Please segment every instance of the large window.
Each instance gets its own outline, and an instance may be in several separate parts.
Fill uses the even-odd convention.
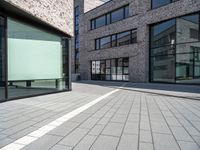
[[[80,53],[79,49],[80,45],[79,34],[79,23],[80,11],[80,7],[78,6],[76,7],[75,8],[75,21],[74,19],[75,23],[74,22],[75,26],[75,59],[74,57],[75,61],[74,60],[75,64],[75,73],[79,73],[79,69],[80,65],[79,61],[80,59]]]
[[[180,1],[178,0],[152,0],[152,8],[157,8],[168,4],[173,2]]]
[[[135,30],[129,30],[131,31],[127,31],[120,33],[115,34],[105,37],[96,39],[95,42],[95,50],[103,49],[119,46],[128,45],[134,43],[138,42],[137,41],[137,31]]]
[[[107,25],[121,20],[125,19],[129,17],[129,5],[127,5],[118,9],[108,13],[96,18],[91,20],[91,30]]]
[[[0,102],[1,100],[6,98],[5,93],[5,82],[6,84],[5,77],[5,20],[4,18],[0,16]]]
[[[9,99],[25,97],[30,96],[50,93],[55,92],[65,91],[69,89],[69,59],[68,48],[69,46],[68,39],[65,34],[52,28],[47,25],[45,29],[34,26],[27,21],[22,22],[10,17],[6,17],[6,22],[3,17],[0,17],[0,100],[2,99],[6,100]],[[52,30],[47,30],[50,28]]]
[[[92,80],[113,80],[124,81],[128,81],[129,79],[129,68],[128,70],[129,64],[129,58],[118,58],[116,59],[111,59],[96,61],[92,61],[91,64],[91,68]]]
[[[200,32],[199,27],[200,29],[199,22],[200,22],[199,17],[199,13],[177,18],[154,25],[151,28],[151,81],[173,82],[184,83],[200,83],[200,62],[199,58],[200,50],[200,43],[199,38]]]

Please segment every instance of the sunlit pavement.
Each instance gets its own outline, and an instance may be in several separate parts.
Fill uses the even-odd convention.
[[[169,91],[166,84],[159,90],[159,85],[140,85],[128,83],[114,82],[98,82],[87,81],[79,83],[74,83],[72,92],[61,93],[12,101],[0,104],[0,147],[3,149],[18,150],[16,149],[37,150],[90,150],[167,150],[200,150],[200,114],[199,87],[191,87],[187,90],[183,87],[176,91],[172,91],[169,84]]]

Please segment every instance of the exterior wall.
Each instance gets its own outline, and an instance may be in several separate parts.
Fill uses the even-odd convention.
[[[67,33],[72,36],[73,34],[73,0],[31,0],[3,0],[12,4],[17,7],[22,9],[48,23],[56,27],[60,30],[65,31],[63,32]]]
[[[131,82],[149,82],[149,25],[163,21],[169,19],[180,16],[195,12],[200,10],[200,0],[181,0],[161,7],[156,9],[151,10],[151,0],[111,0],[111,1],[86,13],[83,15],[81,15],[80,26],[80,71],[82,79],[91,79],[90,66],[90,60],[97,60],[114,58],[125,57],[129,57],[129,77]],[[112,48],[94,51],[95,47],[95,43],[94,40],[101,37],[135,28],[137,28],[137,43],[129,45]],[[113,10],[125,5],[130,4],[129,12],[130,10],[130,17],[124,20],[105,26],[99,28],[94,30],[90,30],[90,20]]]
[[[73,9],[78,6],[80,7],[80,20],[86,11],[87,12],[99,6],[100,5],[101,5],[106,2],[104,2],[100,0],[74,0],[74,7]],[[75,42],[73,37],[72,39],[72,74],[76,73],[75,72],[75,44],[74,46]],[[82,22],[82,20],[79,21]]]

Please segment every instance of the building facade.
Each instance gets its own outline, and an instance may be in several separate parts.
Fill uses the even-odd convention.
[[[86,12],[80,10],[79,19],[79,71],[81,79],[90,80],[108,80],[138,82],[154,82],[179,83],[200,84],[200,38],[199,34],[200,12],[200,0],[122,0],[112,0]],[[83,7],[83,1],[75,1],[75,6]]]
[[[27,97],[71,90],[71,65],[70,40],[73,30],[70,20],[66,21],[69,17],[73,18],[72,9],[66,14],[67,10],[64,4],[73,8],[73,1],[58,1],[56,2],[52,0],[40,1],[12,0],[3,0],[0,4],[0,102],[18,98]]]

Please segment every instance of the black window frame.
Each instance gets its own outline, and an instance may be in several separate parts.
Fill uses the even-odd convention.
[[[110,81],[119,81],[128,82],[129,80],[129,68],[130,58],[128,57],[120,57],[118,58],[112,58],[97,60],[91,60],[90,63],[90,68],[91,80],[95,80]],[[121,64],[122,72],[120,73],[118,73],[118,68],[119,66],[118,62],[121,58],[122,60],[122,66]],[[96,73],[96,62],[100,62],[100,67],[99,65],[100,72]],[[102,69],[101,68],[102,64],[106,65],[104,66],[104,70],[103,72],[105,73],[102,73]],[[115,70],[114,74],[112,71],[113,63],[114,61],[114,66]],[[128,68],[128,73],[124,73],[124,68]],[[121,74],[122,80],[120,80],[116,77]],[[92,64],[94,63],[95,65],[94,74],[93,72],[93,68]],[[123,77],[125,76],[128,76],[128,80],[125,80],[127,79]],[[107,68],[109,71],[109,73],[106,72]],[[107,61],[109,64],[108,68],[107,66]],[[113,75],[115,78],[116,79],[112,79]],[[109,78],[109,79],[107,78],[108,76]],[[124,64],[127,63],[126,65]]]
[[[97,17],[90,20],[90,30],[98,29],[99,28],[107,25],[112,24],[125,19],[129,17],[130,17],[130,13],[128,8],[128,11],[129,13],[127,17],[125,14],[126,11],[124,10],[128,7],[129,9],[129,4],[127,4],[121,7],[111,11],[102,15]],[[121,9],[122,9],[123,9],[123,18],[117,21],[113,22],[112,21],[112,13]],[[105,17],[105,25],[98,27],[96,25],[96,20],[99,18],[103,17],[104,15]],[[108,17],[109,15],[109,18]],[[109,23],[108,21],[109,20]]]
[[[95,49],[93,50],[97,50],[108,49],[106,48],[101,48],[101,44],[100,43],[101,39],[108,37],[110,37],[110,47],[108,48],[118,47],[128,45],[137,43],[137,33],[137,29],[130,29],[132,30],[128,30],[121,32],[113,34],[99,38],[98,38],[94,40],[95,46],[94,45]],[[118,45],[118,41],[117,36],[120,34],[122,34],[126,32],[130,32],[130,43],[122,45]],[[133,37],[133,33],[135,33],[136,35],[136,37]],[[112,40],[112,37],[115,37],[115,40]],[[113,43],[114,41],[115,45],[113,45]]]
[[[194,50],[190,52],[179,52],[177,51],[177,47],[180,45],[195,43],[200,43],[200,39],[196,40],[198,41],[191,42],[187,41],[188,42],[177,42],[177,22],[178,18],[181,18],[189,16],[198,15],[199,19],[199,36],[200,34],[200,11],[196,11],[198,12],[191,13],[184,15],[183,15],[169,19],[159,22],[155,23],[150,25],[149,32],[149,38],[150,36],[149,45],[149,78],[149,82],[160,83],[170,83],[177,84],[196,85],[200,85],[200,83],[180,82],[183,80],[178,79],[177,76],[177,72],[176,68],[178,64],[176,58],[177,60],[177,56],[182,54],[192,54],[195,58],[195,54],[200,53],[198,50],[198,52]],[[176,37],[174,46],[172,47],[175,49],[174,53],[168,54],[169,55],[173,55],[175,60],[174,67],[175,67],[174,78],[174,82],[158,81],[153,81],[152,74],[152,62],[151,58],[155,57],[164,56],[162,55],[152,55],[152,49],[151,37],[152,37],[151,28],[156,25],[175,19],[175,23],[176,27],[175,29],[176,33],[175,37]],[[200,77],[200,76],[195,76],[195,63],[196,63],[194,58],[193,61],[193,79],[199,79]],[[168,46],[170,45],[166,45],[164,46]]]
[[[155,9],[168,5],[172,3],[174,3],[178,1],[181,1],[179,0],[170,0],[170,2],[166,4],[155,7],[153,7],[153,0],[151,0],[151,9]]]

